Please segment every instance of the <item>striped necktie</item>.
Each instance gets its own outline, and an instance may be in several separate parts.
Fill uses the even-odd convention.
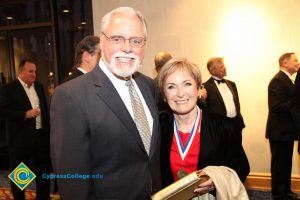
[[[151,134],[145,111],[143,107],[143,105],[140,98],[139,97],[132,81],[131,80],[127,80],[126,83],[126,85],[129,89],[129,91],[131,102],[132,107],[134,115],[134,121],[141,137],[145,148],[148,155],[149,155],[151,140]]]

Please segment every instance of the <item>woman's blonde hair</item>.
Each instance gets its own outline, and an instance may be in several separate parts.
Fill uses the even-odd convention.
[[[176,71],[180,70],[181,71],[187,71],[195,81],[197,85],[198,90],[199,89],[202,83],[201,72],[198,66],[195,64],[189,61],[185,58],[177,57],[178,58],[173,58],[166,63],[161,69],[158,75],[158,87],[162,94],[164,94],[163,90],[165,82],[165,81],[169,76],[170,75]]]

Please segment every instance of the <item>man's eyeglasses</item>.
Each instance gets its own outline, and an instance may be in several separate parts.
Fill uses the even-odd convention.
[[[128,40],[131,46],[134,47],[143,47],[146,41],[146,39],[142,37],[132,37],[128,39],[124,38],[126,37],[115,35],[117,36],[112,36],[108,37],[105,33],[102,32],[102,33],[106,38],[109,41],[113,44],[118,45],[124,44],[126,40]]]

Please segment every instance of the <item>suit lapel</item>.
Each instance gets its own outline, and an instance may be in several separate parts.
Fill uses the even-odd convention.
[[[92,78],[93,76],[93,80],[95,91],[96,93],[99,97],[119,119],[124,125],[127,129],[129,134],[132,134],[137,141],[140,147],[146,152],[138,131],[134,122],[129,112],[126,107],[115,88],[111,82],[97,64],[95,71],[94,69],[91,73]]]
[[[226,84],[231,92],[232,93],[235,106],[237,113],[239,109],[238,102],[238,98],[237,93],[236,93],[234,88],[233,87],[233,86],[229,81],[224,79]]]
[[[280,70],[279,75],[284,81],[288,83],[291,88],[295,87],[294,86],[294,85],[291,79],[282,71],[281,72]]]
[[[24,99],[21,101],[25,103],[24,106],[25,109],[32,109],[32,107],[29,99],[25,91],[25,90],[19,80],[16,80],[16,88],[19,92],[16,93],[20,96],[20,99]]]
[[[214,81],[212,77],[211,77],[209,81],[213,89],[216,93],[221,103],[222,101],[224,105],[225,108],[225,105],[223,99],[219,90]],[[226,111],[226,108],[225,109]]]

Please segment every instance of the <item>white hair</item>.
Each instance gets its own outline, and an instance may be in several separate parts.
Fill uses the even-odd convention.
[[[146,22],[141,12],[137,11],[134,9],[130,7],[119,7],[109,12],[102,17],[101,24],[101,32],[105,32],[112,17],[117,14],[122,13],[130,15],[137,16],[141,22],[143,26],[144,34],[145,38],[147,38],[147,29]]]

